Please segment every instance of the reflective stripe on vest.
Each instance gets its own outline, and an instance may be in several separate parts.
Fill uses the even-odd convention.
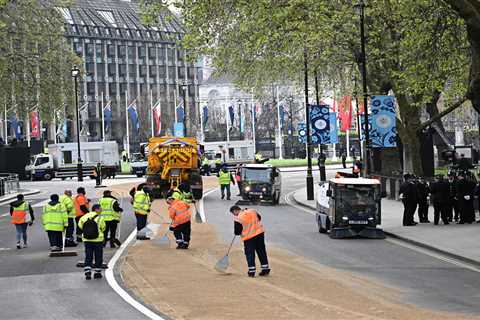
[[[264,232],[263,226],[259,220],[256,212],[252,210],[248,210],[241,213],[238,217],[239,221],[242,225],[242,232],[241,237],[243,241],[248,240]]]
[[[13,211],[11,219],[11,223],[14,224],[22,224],[27,222],[27,214],[29,214],[29,207],[27,202],[23,202],[20,206],[16,207],[13,208]]]
[[[231,179],[230,174],[230,172],[225,172],[221,171],[219,175],[219,182],[221,185],[225,185],[230,184]]]
[[[75,218],[76,214],[74,200],[70,197],[66,195],[61,195],[60,198],[60,202],[65,208],[70,219],[71,218]]]
[[[56,205],[52,206],[48,204],[44,207],[43,212],[42,218],[44,227],[46,230],[59,231],[63,231],[64,227],[68,226],[68,220],[63,219],[65,218],[66,211],[61,203],[57,203]]]

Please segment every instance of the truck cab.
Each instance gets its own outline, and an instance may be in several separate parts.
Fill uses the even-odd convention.
[[[49,154],[38,154],[31,157],[29,165],[26,166],[25,169],[27,179],[37,180],[35,179],[51,180],[55,175],[55,170],[54,166],[53,157]]]
[[[361,237],[380,239],[386,238],[383,231],[377,227],[381,222],[381,201],[382,195],[380,182],[376,179],[354,178],[347,178],[342,177],[332,179],[320,185],[318,189],[316,206],[317,206],[316,217],[319,233],[329,233],[330,237],[336,239],[340,238]]]
[[[259,164],[247,164],[240,166],[239,172],[240,178],[242,199],[244,200],[256,202],[263,201],[268,201],[274,204],[278,204],[280,199],[281,187],[281,179],[278,168],[271,165]]]
[[[131,168],[131,173],[136,175],[137,177],[141,177],[145,175],[147,169],[148,163],[146,159],[141,153],[135,153],[131,154],[131,160],[130,164]]]

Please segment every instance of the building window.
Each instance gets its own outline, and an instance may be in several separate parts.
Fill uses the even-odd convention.
[[[182,50],[177,50],[177,57],[178,61],[183,61],[184,59],[184,51]]]
[[[126,55],[126,46],[122,45],[119,45],[118,48],[118,57],[120,58],[124,58]]]
[[[145,59],[146,53],[146,48],[144,46],[140,46],[139,48],[138,46],[138,52],[139,58],[143,59],[144,57]]]
[[[175,61],[174,56],[175,50],[171,48],[169,48],[167,49],[168,61],[170,63],[174,63]]]
[[[101,17],[107,21],[108,23],[114,27],[118,27],[117,26],[113,13],[110,11],[100,10],[96,11],[101,15]]]
[[[129,64],[129,73],[130,79],[136,79],[137,73],[137,66],[134,64]]]
[[[115,77],[116,73],[116,65],[112,63],[108,64],[108,76],[113,77]]]
[[[103,44],[97,44],[96,47],[96,57],[99,58],[103,58],[104,56],[104,48]]]
[[[107,45],[107,51],[108,57],[113,58],[115,57],[115,45]]]
[[[154,60],[156,59],[156,48],[154,47],[149,47],[148,50],[149,59]]]
[[[83,50],[82,43],[74,43],[73,46],[73,48],[76,54],[80,56],[82,55]]]
[[[147,66],[145,65],[141,65],[140,67],[139,74],[140,72],[140,77],[145,77],[147,73]]]
[[[100,79],[104,77],[105,75],[105,64],[101,63],[97,64],[97,78]]]
[[[178,70],[178,75],[180,79],[184,79],[185,77],[185,68],[183,67],[179,67]]]
[[[105,88],[105,83],[101,82],[103,83],[99,83],[97,84],[98,92],[99,96],[98,99],[101,99],[101,95],[103,92],[104,98],[104,100],[106,95]]]
[[[120,95],[122,95],[123,96],[127,90],[128,86],[127,88],[127,83],[120,83]]]
[[[158,49],[158,60],[163,62],[164,60],[165,62],[165,48],[163,46],[159,46]]]
[[[163,65],[159,66],[159,75],[160,79],[165,79],[166,77],[166,66],[161,66]]]
[[[95,83],[93,82],[88,82],[87,85],[87,95],[94,95],[95,93]]]
[[[136,48],[133,46],[128,46],[128,58],[133,60],[135,57],[135,52]]]
[[[156,68],[157,70],[157,67],[155,66],[149,66],[149,76],[152,78],[156,78],[157,72]]]
[[[176,76],[175,67],[168,67],[168,73],[169,79],[174,80],[176,79]]]
[[[121,64],[120,66],[119,64],[119,76],[121,77],[125,77],[126,75],[126,66],[125,64]]]
[[[90,43],[89,44],[85,44],[86,50],[85,49],[86,53],[86,56],[89,57],[93,57],[94,53],[94,45]]]
[[[110,85],[109,88],[109,96],[111,97],[115,97],[117,93],[117,90],[116,92],[117,86],[115,85]]]
[[[92,63],[86,63],[86,70],[87,76],[93,76],[94,74],[94,64]]]

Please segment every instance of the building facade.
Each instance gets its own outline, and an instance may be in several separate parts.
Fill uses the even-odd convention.
[[[147,140],[151,135],[151,105],[160,100],[162,125],[160,135],[172,133],[175,106],[179,104],[182,96],[186,97],[185,123],[187,127],[187,135],[195,134],[199,126],[198,111],[198,80],[201,76],[200,65],[186,61],[186,51],[177,44],[184,34],[184,30],[178,18],[170,12],[159,15],[157,27],[146,27],[141,23],[139,1],[103,0],[75,0],[69,8],[58,8],[64,17],[67,32],[66,36],[76,54],[82,59],[84,72],[80,78],[79,93],[79,106],[89,105],[81,117],[84,124],[81,135],[86,135],[89,141],[102,140],[102,107],[111,101],[112,117],[111,127],[105,134],[106,138],[125,145],[126,127],[126,107],[135,100],[140,122],[139,133],[130,126],[130,144],[134,151],[139,143]],[[75,121],[71,121],[72,125],[68,126],[67,140],[76,140]]]

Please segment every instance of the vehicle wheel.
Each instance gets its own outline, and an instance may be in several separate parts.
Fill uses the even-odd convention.
[[[45,173],[43,176],[43,178],[44,180],[49,181],[53,178],[51,174],[49,173]]]
[[[141,173],[137,173],[136,175],[137,177],[141,177],[144,175]]]
[[[66,180],[66,177],[62,177],[61,179],[62,181]]]

